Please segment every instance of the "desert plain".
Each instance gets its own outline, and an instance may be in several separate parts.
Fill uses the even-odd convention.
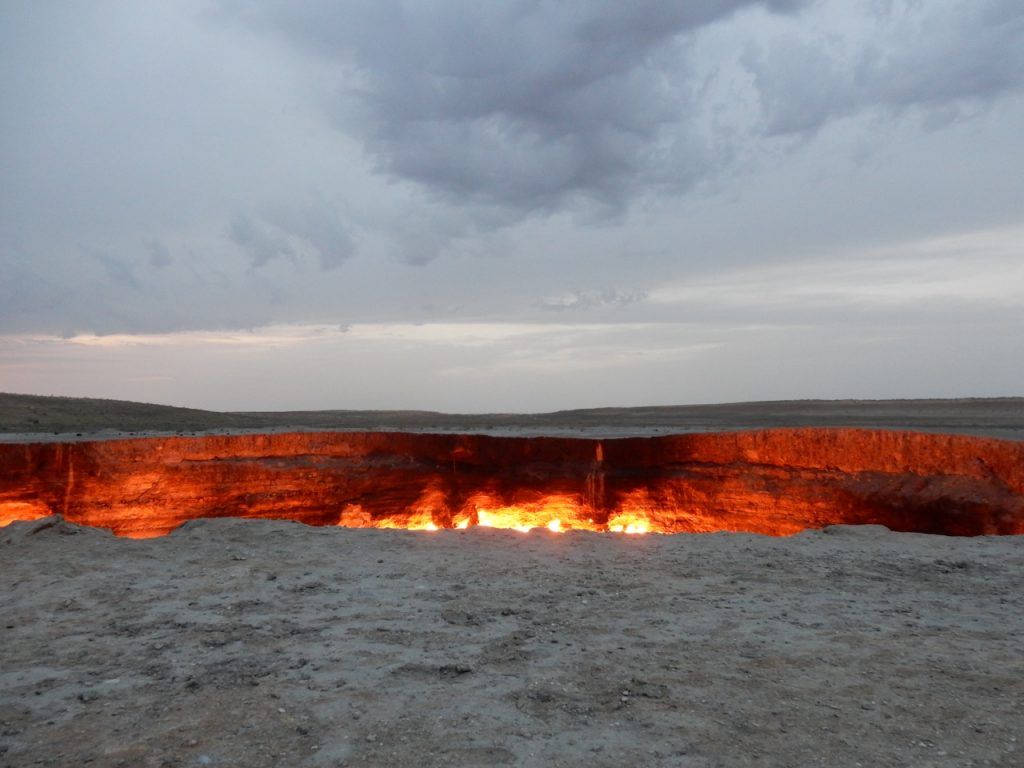
[[[51,517],[1,528],[0,765],[185,766],[1017,766],[1024,763],[1024,536],[951,537],[895,532],[876,526],[835,526],[782,538],[735,533],[676,535],[487,530],[402,531],[314,527],[279,520],[193,520],[165,537],[134,541]],[[520,417],[363,416],[383,428],[554,431],[609,435],[792,425],[864,426],[1020,437],[1023,401],[1011,400],[721,406],[700,412],[676,410]],[[177,431],[341,427],[291,415],[276,425],[249,416],[149,413],[132,422],[118,403],[25,401],[3,396],[0,427],[15,441]]]

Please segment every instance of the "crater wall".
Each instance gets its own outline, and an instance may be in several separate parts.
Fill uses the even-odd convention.
[[[0,524],[58,513],[72,522],[108,528],[120,536],[161,536],[191,518],[228,516],[289,519],[311,524],[423,528],[490,524],[502,527],[548,527],[673,532],[742,531],[780,535],[832,524],[883,524],[895,530],[959,535],[1024,534],[1024,443],[963,436],[871,430],[805,428],[599,440],[563,438],[369,432],[317,432],[166,437],[67,443],[0,444]]]

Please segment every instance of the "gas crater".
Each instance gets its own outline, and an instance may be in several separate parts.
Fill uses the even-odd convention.
[[[215,435],[0,445],[0,524],[59,514],[70,522],[109,529],[117,535],[137,538],[161,536],[192,519],[216,517],[273,518],[318,525],[429,530],[481,526],[518,529],[585,530],[625,534],[731,531],[784,535],[835,524],[880,524],[897,531],[966,536],[1024,533],[1024,443],[953,435],[871,430],[803,428],[600,440],[553,437],[498,437],[481,435],[368,432],[315,432]]]

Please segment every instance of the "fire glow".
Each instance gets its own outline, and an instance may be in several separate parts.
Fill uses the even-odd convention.
[[[653,514],[645,510],[619,511],[611,515],[605,523],[596,522],[593,510],[578,501],[562,495],[550,497],[537,503],[504,505],[485,495],[476,496],[456,514],[452,515],[442,509],[433,512],[421,506],[375,518],[368,515],[360,505],[349,505],[342,510],[337,525],[341,527],[393,529],[428,532],[449,529],[488,528],[514,530],[524,534],[538,529],[560,534],[572,530],[629,534],[672,533],[668,526],[658,523]],[[0,528],[14,522],[40,519],[54,513],[47,505],[19,502],[0,503]],[[120,533],[129,538],[151,538],[165,533],[143,530]],[[450,524],[434,522],[450,518]]]
[[[506,504],[497,496],[485,493],[473,494],[455,513],[447,506],[444,494],[430,489],[410,508],[379,516],[372,515],[360,504],[347,505],[340,513],[337,525],[343,527],[363,527],[425,531],[449,529],[488,528],[514,530],[523,533],[539,530],[560,533],[572,530],[631,534],[672,533],[670,523],[660,522],[658,518],[671,520],[678,516],[673,511],[659,512],[633,505],[614,511],[602,523],[600,512],[583,500],[568,494],[552,494],[531,502]]]
[[[888,431],[821,429],[788,429],[599,440],[572,438],[366,432],[243,434],[30,444],[0,444],[0,524],[58,514],[73,523],[105,528],[122,537],[143,538],[165,535],[192,519],[222,517],[290,520],[312,525],[433,531],[484,528],[555,533],[586,531],[618,534],[744,532],[781,536],[837,524],[880,524],[893,530],[963,536],[1024,533],[1024,443],[981,438]]]

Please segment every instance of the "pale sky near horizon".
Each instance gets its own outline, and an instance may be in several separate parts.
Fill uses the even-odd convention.
[[[46,3],[0,1],[0,391],[118,398],[216,409],[417,408],[470,412],[803,398],[1024,395],[1024,3],[1018,0],[715,0],[676,2],[309,0]]]

